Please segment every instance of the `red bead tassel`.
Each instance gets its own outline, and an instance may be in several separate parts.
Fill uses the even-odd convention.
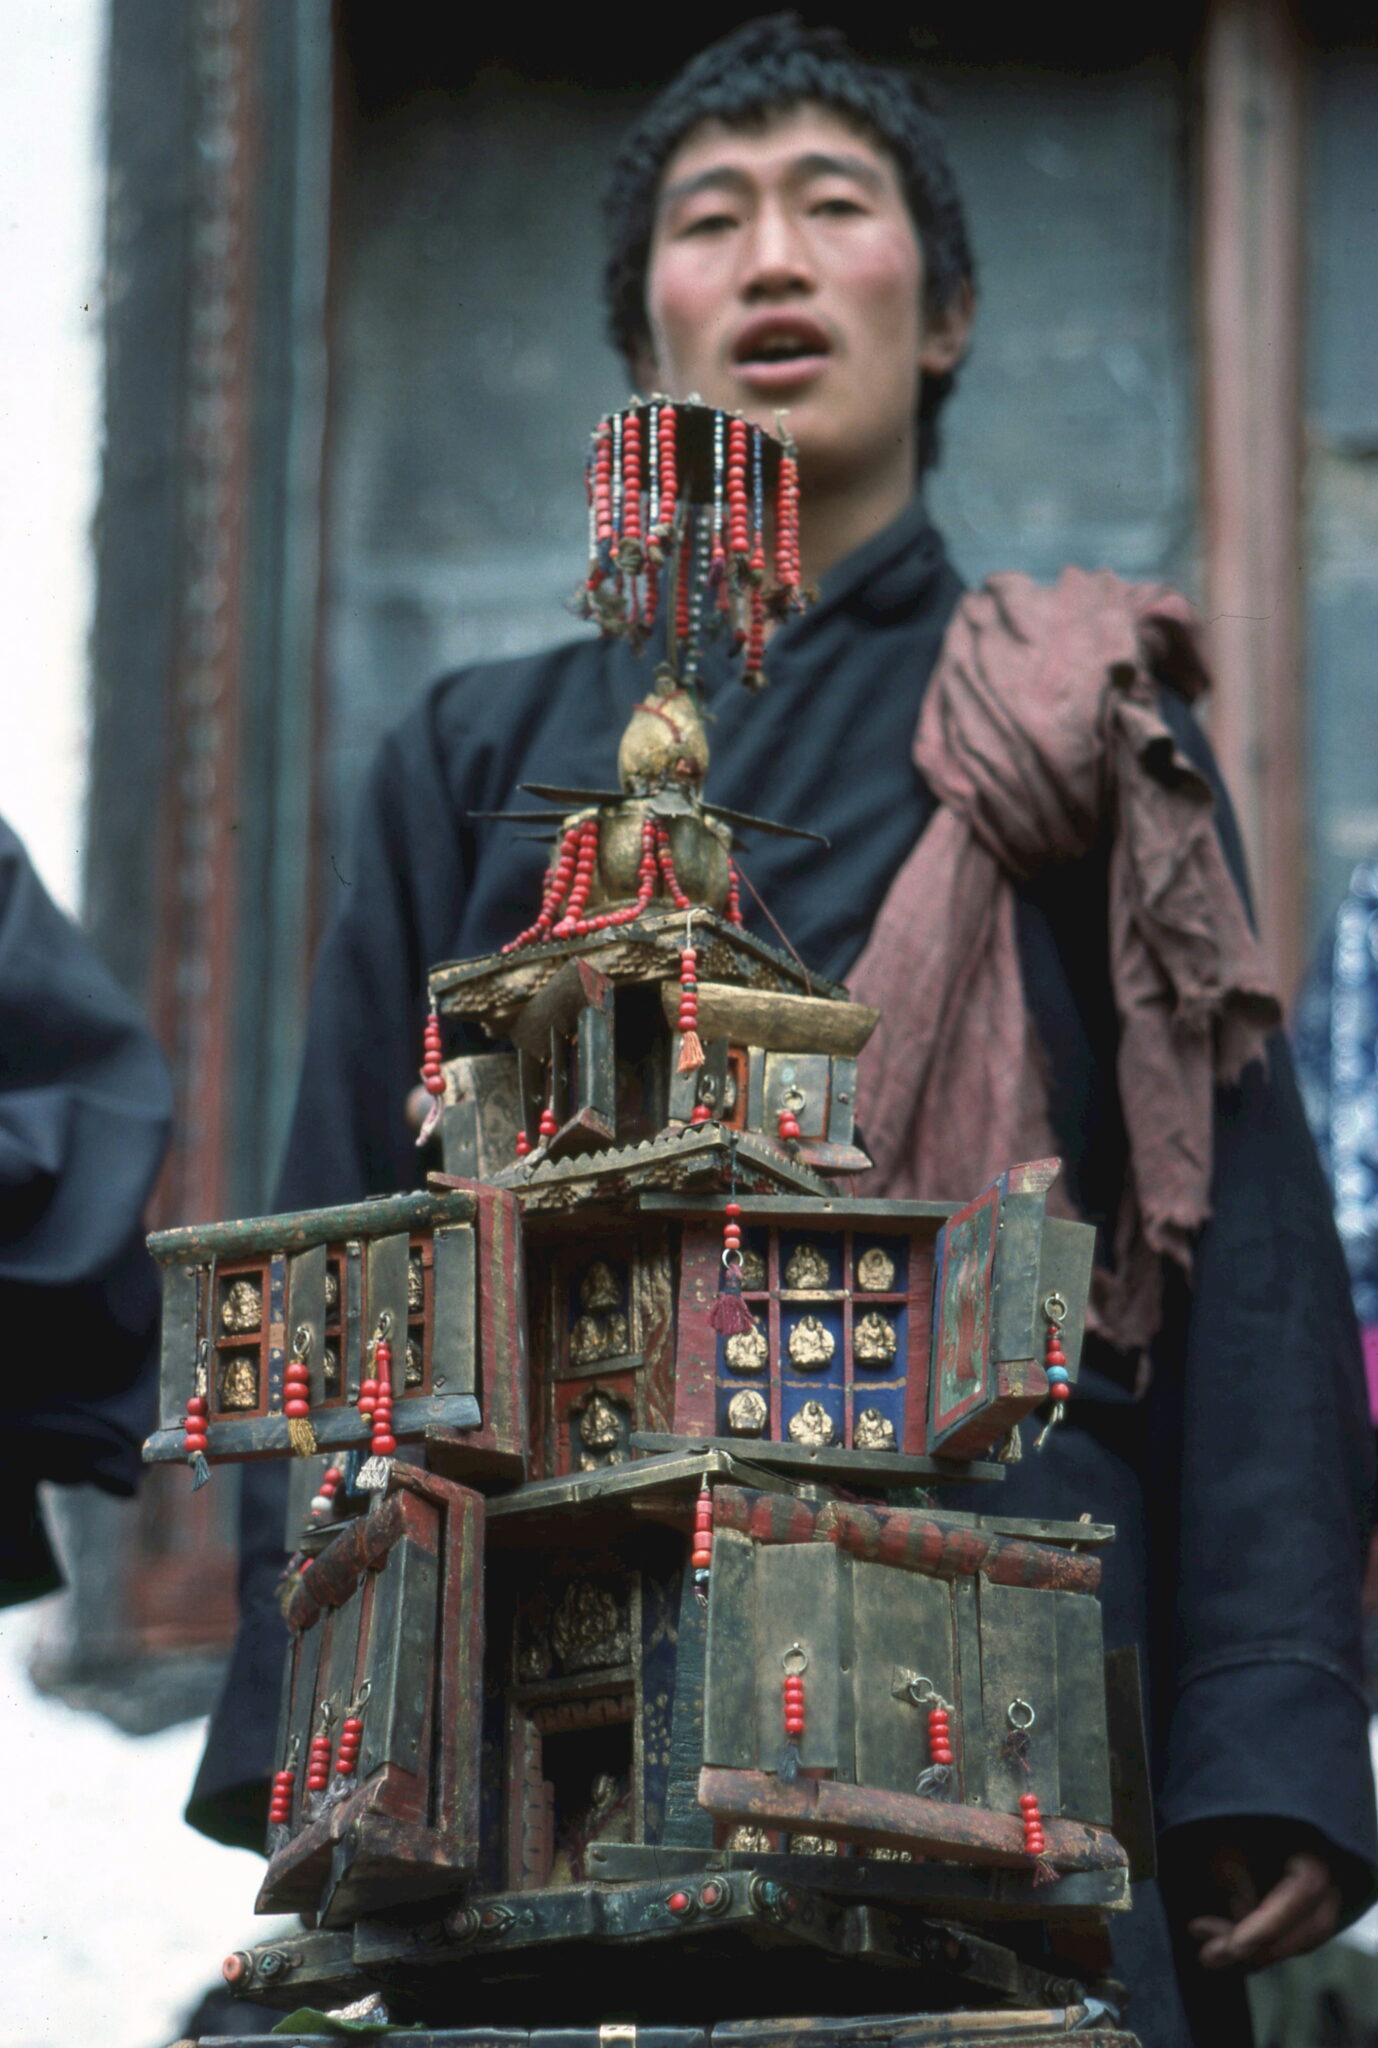
[[[599,822],[596,814],[583,820],[578,829],[577,851],[574,864],[574,875],[565,914],[554,928],[554,938],[560,939],[585,933],[588,928],[583,913],[596,873],[599,844]]]
[[[645,560],[642,542],[641,493],[641,424],[636,409],[629,408],[623,418],[621,458],[621,534],[617,554],[618,567],[632,576],[640,573]]]
[[[1056,1871],[1046,1858],[1046,1839],[1037,1795],[1031,1791],[1021,1794],[1019,1802],[1024,1833],[1024,1851],[1033,1860],[1035,1885],[1056,1881]]]
[[[1067,1304],[1059,1294],[1053,1293],[1043,1305],[1048,1324],[1045,1348],[1045,1372],[1049,1383],[1048,1393],[1052,1406],[1048,1419],[1035,1441],[1035,1450],[1041,1448],[1050,1430],[1065,1418],[1066,1406],[1071,1394],[1070,1378],[1061,1332],[1067,1312]]]
[[[329,1729],[332,1716],[328,1703],[321,1707],[321,1732],[312,1738],[309,1744],[305,1788],[309,1799],[327,1792],[330,1782],[332,1745]]]
[[[324,1473],[317,1492],[309,1505],[313,1520],[321,1521],[333,1511],[333,1498],[341,1483],[343,1475],[341,1467],[331,1465]]]
[[[676,435],[678,426],[673,405],[663,404],[660,410],[657,428],[659,448],[660,498],[657,522],[651,537],[652,560],[663,561],[672,540],[677,510],[678,482]]]
[[[728,922],[735,926],[741,926],[743,922],[740,894],[740,879],[735,864],[730,859],[728,864],[729,882],[726,906],[726,915]]]
[[[416,1142],[418,1147],[425,1146],[441,1117],[445,1087],[442,1056],[442,1034],[438,1014],[433,1007],[427,1018],[423,1039],[423,1057],[420,1069],[420,1079],[431,1100]]]
[[[676,908],[687,911],[692,907],[690,899],[681,886],[674,865],[668,829],[657,820],[654,826],[657,864],[667,892]]]
[[[298,1737],[293,1737],[287,1753],[286,1766],[273,1774],[268,1818],[269,1826],[269,1855],[273,1854],[285,1844],[290,1835],[293,1807],[295,1799],[296,1769],[299,1746]]]
[[[935,1699],[928,1712],[929,1765],[917,1779],[916,1790],[921,1794],[929,1795],[939,1792],[947,1786],[952,1776],[954,1754],[951,1744],[950,1711],[944,1702]]]
[[[806,1722],[806,1705],[803,1673],[807,1666],[807,1660],[801,1646],[795,1644],[784,1657],[785,1674],[782,1689],[783,1723],[786,1741],[780,1762],[778,1776],[785,1782],[792,1782],[798,1777],[800,1765],[799,1746],[805,1732]],[[790,1659],[799,1659],[792,1668]]]
[[[768,678],[764,670],[766,607],[765,595],[761,587],[753,582],[750,587],[747,601],[748,611],[748,625],[742,683],[750,691],[755,693],[767,686]]]
[[[349,1703],[342,1721],[334,1768],[337,1795],[349,1791],[348,1781],[354,1777],[357,1769],[364,1727],[363,1712],[370,1688],[367,1680],[358,1697]]]
[[[206,1455],[208,1448],[208,1396],[198,1391],[188,1398],[184,1438],[184,1450],[193,1474],[192,1491],[199,1490],[210,1479],[210,1468]]]
[[[310,1389],[307,1359],[310,1343],[310,1333],[304,1330],[294,1342],[292,1355],[286,1366],[284,1377],[284,1410],[288,1425],[289,1444],[295,1457],[316,1455],[317,1443],[310,1419]]]
[[[741,1207],[734,1199],[726,1203],[722,1253],[723,1283],[708,1315],[710,1326],[724,1336],[743,1334],[754,1328],[754,1319],[749,1308],[741,1298],[742,1234],[740,1223]]]
[[[612,566],[613,517],[613,428],[610,420],[605,419],[598,430],[595,443],[593,491],[597,573],[601,576],[610,573]]]
[[[799,608],[801,577],[798,518],[799,496],[797,463],[794,454],[787,452],[781,455],[777,494],[775,549],[775,583],[774,607],[781,616]]]
[[[697,1071],[705,1064],[705,1056],[697,1028],[697,951],[691,944],[680,951],[680,983],[681,991],[677,1026],[680,1038],[676,1070],[681,1073]]]
[[[695,1503],[695,1523],[691,1554],[691,1566],[695,1590],[701,1600],[707,1601],[712,1558],[713,1516],[711,1493],[705,1477]]]
[[[566,831],[558,860],[548,873],[544,884],[541,909],[536,922],[502,948],[503,954],[508,954],[528,944],[543,941],[549,937],[556,912],[564,901],[573,882],[582,827],[574,826]]]
[[[747,471],[748,459],[748,427],[744,419],[733,418],[728,426],[727,493],[728,542],[732,567],[740,578],[750,571],[751,541]]]
[[[361,1383],[357,1403],[358,1411],[371,1422],[370,1455],[361,1468],[354,1483],[362,1491],[382,1491],[388,1483],[388,1461],[396,1448],[392,1427],[392,1348],[387,1335],[388,1320],[384,1317],[373,1343],[371,1375]]]

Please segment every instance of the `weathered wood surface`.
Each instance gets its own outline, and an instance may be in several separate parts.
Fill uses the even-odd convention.
[[[392,1232],[418,1232],[437,1224],[471,1221],[476,1209],[471,1193],[412,1192],[345,1205],[232,1221],[185,1226],[152,1234],[147,1240],[150,1253],[159,1263],[194,1262],[211,1257],[259,1256],[276,1251],[299,1252],[311,1245],[338,1242],[348,1238],[368,1238]]]
[[[714,1448],[733,1453],[761,1468],[775,1468],[801,1481],[835,1479],[869,1487],[945,1483],[958,1484],[1002,1482],[1006,1474],[1002,1465],[982,1461],[963,1462],[920,1454],[856,1451],[837,1445],[818,1447],[759,1438],[701,1436],[697,1433],[632,1432],[633,1449],[662,1453],[676,1447],[700,1452]]]
[[[701,981],[698,987],[699,1032],[703,1039],[720,1037],[766,1050],[847,1057],[858,1055],[869,1040],[879,1019],[879,1011],[857,1003]],[[662,987],[662,1004],[667,1024],[673,1028],[678,1017],[679,993],[677,982],[667,981]]]
[[[815,1834],[875,1847],[891,1846],[942,1859],[1011,1868],[1029,1867],[1020,1817],[876,1788],[802,1777],[787,1784],[771,1773],[705,1767],[699,1778],[699,1800],[718,1820]],[[1081,1871],[1125,1866],[1125,1852],[1108,1831],[1050,1817],[1044,1821],[1045,1858],[1056,1870]]]
[[[715,1526],[737,1529],[763,1544],[828,1541],[859,1557],[949,1580],[982,1573],[995,1584],[1092,1594],[1098,1589],[1103,1569],[1099,1558],[1005,1536],[964,1523],[947,1524],[933,1511],[880,1507],[858,1502],[809,1502],[727,1485],[716,1486],[713,1495]]]

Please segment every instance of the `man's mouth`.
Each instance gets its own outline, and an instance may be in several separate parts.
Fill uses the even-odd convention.
[[[752,385],[778,387],[819,373],[832,350],[826,332],[814,321],[778,318],[753,322],[739,334],[733,352],[733,368]]]

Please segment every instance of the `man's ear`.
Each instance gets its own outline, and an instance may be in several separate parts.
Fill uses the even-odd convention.
[[[970,280],[964,278],[944,308],[935,313],[926,309],[923,335],[919,360],[924,373],[930,376],[946,375],[959,364],[967,349],[975,313],[975,294]]]

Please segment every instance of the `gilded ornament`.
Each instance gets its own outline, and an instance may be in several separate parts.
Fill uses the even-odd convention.
[[[242,1411],[256,1409],[259,1404],[259,1382],[258,1361],[252,1353],[233,1353],[224,1359],[220,1367],[218,1389],[218,1407],[223,1411]]]
[[[895,1359],[898,1346],[897,1332],[894,1323],[879,1311],[869,1311],[855,1324],[853,1335],[853,1355],[856,1363],[874,1366],[888,1365]]]
[[[341,1374],[338,1347],[327,1343],[322,1350],[322,1382],[324,1393],[328,1396],[337,1395],[341,1389]]]
[[[579,1292],[581,1307],[587,1312],[595,1314],[620,1309],[622,1297],[618,1282],[611,1268],[606,1261],[600,1259],[592,1262],[581,1278]]]
[[[861,1450],[894,1452],[897,1448],[897,1437],[894,1425],[880,1410],[873,1406],[863,1409],[857,1417],[853,1435],[854,1447]]]
[[[859,1846],[857,1852],[861,1856],[874,1860],[909,1863],[913,1860],[911,1852],[892,1847],[880,1846]]]
[[[262,1293],[259,1284],[245,1277],[233,1281],[228,1288],[221,1309],[221,1323],[223,1331],[233,1334],[246,1334],[260,1330],[262,1319]]]
[[[769,1361],[769,1344],[765,1332],[756,1328],[727,1337],[725,1344],[725,1358],[729,1368],[740,1373],[757,1373],[765,1370]]]
[[[597,1361],[606,1355],[606,1336],[603,1319],[598,1315],[584,1314],[577,1319],[570,1333],[569,1352],[571,1362],[576,1365],[584,1365]]]
[[[792,1253],[785,1268],[784,1285],[788,1290],[809,1291],[825,1289],[829,1286],[829,1273],[826,1259],[813,1245],[801,1244]]]
[[[605,1356],[618,1357],[626,1355],[631,1349],[627,1316],[618,1311],[608,1317],[605,1328]]]
[[[813,1834],[791,1834],[788,1838],[788,1849],[790,1853],[805,1855],[837,1855],[839,1851],[838,1841]]]
[[[566,1672],[625,1665],[630,1659],[630,1640],[627,1609],[608,1588],[586,1578],[573,1581],[566,1589],[551,1624],[549,1641]]]
[[[856,1271],[857,1285],[861,1290],[871,1292],[888,1292],[894,1290],[896,1267],[890,1255],[877,1245],[867,1249],[858,1260]]]
[[[832,1420],[822,1403],[816,1400],[809,1400],[804,1402],[790,1419],[787,1434],[792,1442],[815,1447],[831,1445],[836,1441],[836,1431]]]
[[[748,1853],[769,1853],[773,1846],[770,1834],[762,1828],[749,1824],[740,1824],[731,1830],[727,1838],[726,1846],[729,1850]]]
[[[325,1303],[327,1316],[333,1319],[338,1313],[340,1294],[340,1285],[338,1272],[333,1265],[327,1267],[325,1283]]]
[[[404,1385],[409,1388],[420,1387],[423,1382],[423,1359],[422,1346],[417,1339],[409,1336],[407,1340],[404,1376]]]
[[[742,1255],[741,1282],[743,1290],[750,1292],[764,1289],[766,1282],[766,1273],[765,1262],[760,1252],[744,1247]]]
[[[578,1422],[578,1437],[581,1448],[578,1462],[580,1470],[591,1470],[628,1461],[630,1422],[625,1405],[612,1399],[600,1389],[593,1392]]]
[[[409,1316],[422,1313],[424,1308],[424,1278],[422,1262],[419,1256],[413,1255],[408,1259],[407,1304]]]
[[[826,1369],[834,1354],[836,1346],[833,1334],[814,1316],[806,1316],[792,1326],[787,1342],[788,1354],[795,1367],[802,1371],[817,1371]]]
[[[762,1394],[754,1388],[745,1388],[732,1397],[727,1407],[727,1423],[729,1431],[734,1434],[757,1436],[764,1432],[768,1419],[768,1406]]]

